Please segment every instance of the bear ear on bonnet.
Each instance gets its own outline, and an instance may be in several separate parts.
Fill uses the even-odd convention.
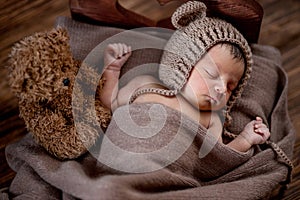
[[[172,16],[171,20],[174,27],[178,29],[181,29],[189,25],[189,23],[197,19],[201,19],[205,17],[206,17],[206,12],[207,8],[205,4],[201,2],[197,1],[190,1],[186,3],[177,8],[176,10]]]

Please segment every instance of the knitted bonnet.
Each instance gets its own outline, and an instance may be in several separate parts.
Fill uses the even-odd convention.
[[[252,67],[252,55],[251,50],[246,40],[240,32],[229,23],[221,19],[208,17],[206,15],[206,7],[204,3],[197,1],[188,1],[180,6],[173,14],[171,19],[174,26],[177,30],[173,34],[166,45],[161,60],[158,73],[160,81],[169,89],[146,88],[139,90],[133,95],[133,99],[142,94],[147,93],[158,93],[167,96],[174,96],[181,90],[188,79],[193,68],[202,57],[210,48],[218,43],[226,42],[237,45],[242,51],[245,62],[245,71],[243,76],[236,89],[231,96],[227,104],[226,112],[228,114],[234,102],[240,95],[246,83],[249,78]],[[229,113],[226,119],[230,118]]]

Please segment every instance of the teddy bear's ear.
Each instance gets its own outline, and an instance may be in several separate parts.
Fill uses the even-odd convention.
[[[35,100],[40,98],[44,98],[48,99],[54,95],[58,88],[53,87],[60,83],[63,87],[63,81],[65,77],[60,77],[57,75],[63,74],[63,68],[66,66],[73,66],[73,59],[70,51],[69,42],[69,38],[66,30],[58,27],[51,30],[50,31],[38,32],[32,35],[26,37],[15,43],[9,55],[8,66],[7,65],[8,73],[8,79],[11,89],[17,96],[27,100]]]
[[[26,56],[30,53],[26,50],[28,49],[27,37],[19,42],[14,44],[11,51],[9,55],[8,65],[6,66],[8,70],[8,80],[10,87],[12,91],[15,95],[19,96],[23,89],[28,83],[27,82],[28,75],[26,75],[26,67],[23,66],[29,65],[28,64],[30,56]]]
[[[195,20],[196,19],[200,19],[206,17],[206,10],[207,8],[205,4],[201,2],[197,1],[188,1],[188,2],[183,4],[179,7],[177,9],[173,14],[171,19],[172,21],[173,26],[178,29],[181,29],[189,25],[189,23]]]

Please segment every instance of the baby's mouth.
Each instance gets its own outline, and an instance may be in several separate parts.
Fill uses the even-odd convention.
[[[218,99],[210,96],[206,96],[208,97],[208,101],[213,105],[218,105],[220,102]]]

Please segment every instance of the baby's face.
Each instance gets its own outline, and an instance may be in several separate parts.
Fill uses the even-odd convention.
[[[211,48],[199,61],[193,69],[189,78],[182,91],[182,95],[194,106],[199,109],[204,111],[213,110],[219,110],[223,108],[226,104],[232,92],[237,86],[244,73],[244,63],[233,58],[227,46],[218,44]]]

